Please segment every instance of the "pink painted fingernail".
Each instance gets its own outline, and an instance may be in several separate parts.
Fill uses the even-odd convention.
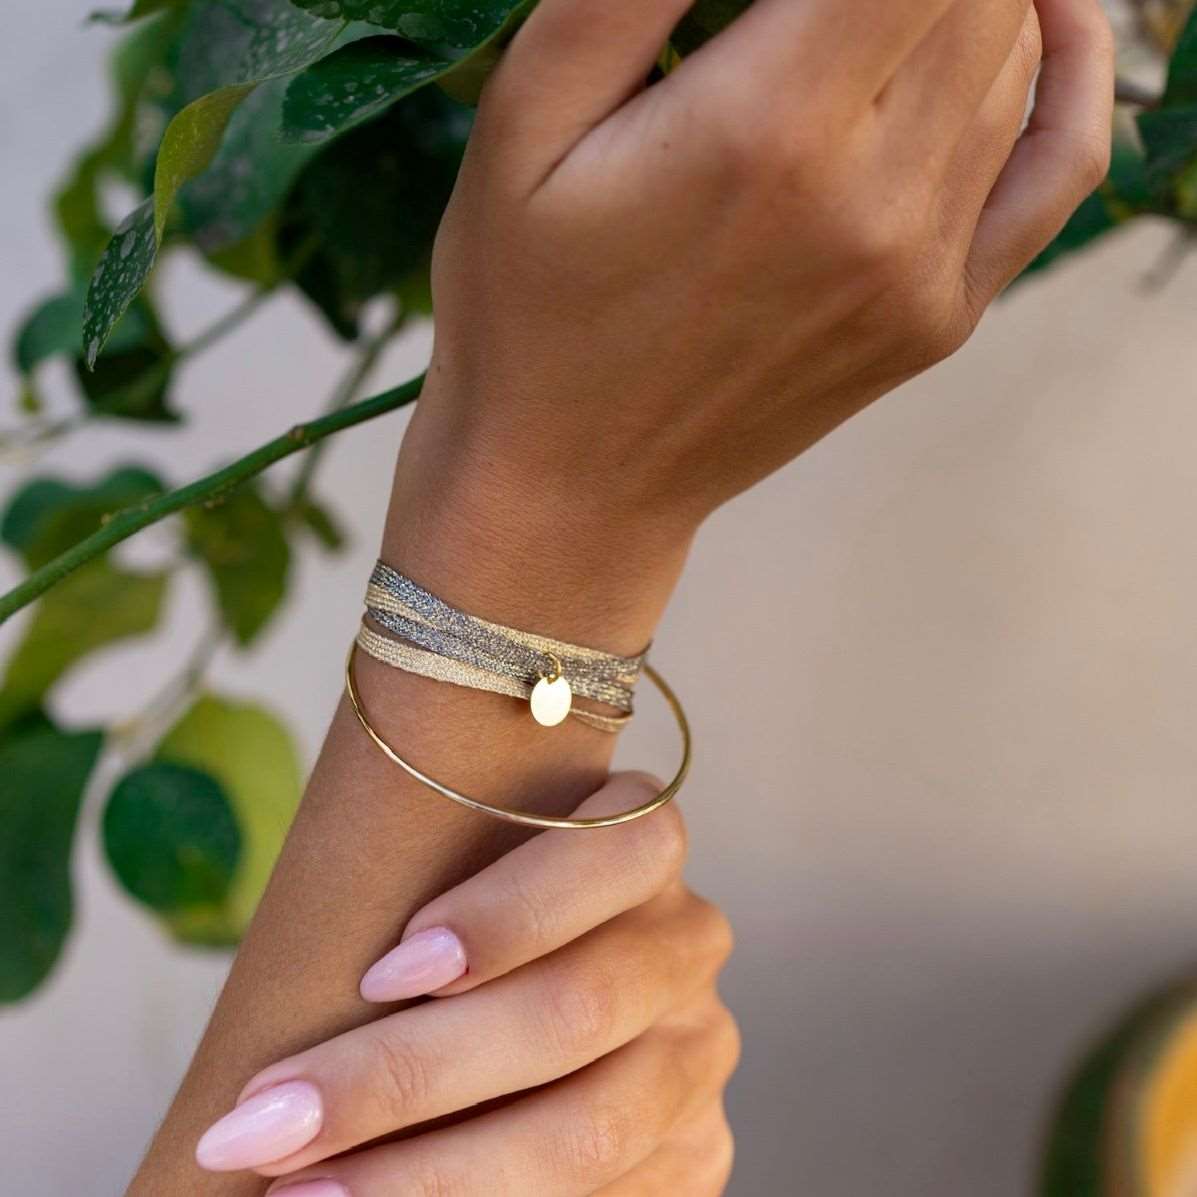
[[[467,961],[464,947],[459,938],[447,928],[435,927],[412,934],[371,967],[363,977],[360,986],[361,997],[370,1002],[391,1002],[429,994],[461,977],[467,971]]]
[[[281,1188],[272,1187],[268,1192],[268,1197],[350,1197],[349,1191],[342,1184],[326,1179],[310,1181],[286,1185]]]
[[[284,1159],[310,1143],[320,1131],[323,1117],[321,1096],[315,1086],[305,1081],[290,1081],[271,1087],[247,1099],[207,1130],[196,1146],[196,1159],[200,1166],[210,1171],[229,1171],[253,1168]]]

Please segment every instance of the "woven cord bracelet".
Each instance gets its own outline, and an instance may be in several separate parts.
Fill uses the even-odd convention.
[[[625,726],[633,713],[633,694],[646,654],[625,657],[555,640],[484,620],[457,609],[380,560],[373,570],[365,599],[367,617],[376,627],[364,623],[357,644],[370,655],[387,664],[432,679],[527,699],[534,718],[544,726],[555,726],[571,715],[596,729],[615,734]],[[618,714],[599,713],[575,707],[574,697],[584,697],[613,708]]]

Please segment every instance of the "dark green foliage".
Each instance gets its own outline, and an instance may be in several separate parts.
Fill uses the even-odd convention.
[[[518,5],[518,0],[294,0],[300,7],[322,17],[355,21],[367,21],[400,34],[410,41],[433,47],[448,46],[460,48],[476,47],[503,25],[509,15]]]
[[[25,484],[11,499],[0,521],[0,541],[20,553],[29,569],[35,569],[94,531],[107,516],[160,493],[165,488],[160,479],[148,470],[131,466],[113,470],[91,485],[78,485],[53,477],[39,477]]]
[[[698,0],[679,24],[672,38],[672,44],[679,53],[686,55],[700,48],[712,37],[725,28],[748,7],[751,0]]]
[[[351,43],[314,64],[288,84],[281,125],[282,137],[290,141],[317,142],[327,140],[358,125],[390,108],[397,100],[450,70],[452,62],[394,36],[376,36]]]
[[[227,797],[216,779],[197,769],[167,762],[153,762],[130,771],[115,785],[103,815],[103,841],[108,860],[127,892],[160,914],[173,915],[196,907],[219,908],[227,898],[241,849],[239,829]]]
[[[374,296],[401,289],[412,274],[425,272],[437,226],[454,184],[470,123],[468,111],[438,92],[426,90],[392,109],[387,115],[337,140],[300,176],[283,216],[283,242],[288,253],[307,241],[318,246],[297,275],[296,282],[342,336],[356,336],[359,309]]]
[[[225,623],[240,645],[249,644],[268,622],[285,594],[290,558],[282,517],[268,504],[257,487],[244,486],[220,502],[190,509],[185,515],[189,548],[204,562],[213,585],[216,602]]]
[[[99,732],[66,733],[35,717],[21,729],[13,729],[0,740],[0,821],[0,911],[4,911],[0,939],[0,1002],[14,1002],[30,994],[47,976],[58,958],[70,926],[72,911],[70,867],[75,826],[84,790],[103,742]]]

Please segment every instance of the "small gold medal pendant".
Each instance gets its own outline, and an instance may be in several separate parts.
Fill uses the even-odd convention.
[[[569,715],[572,705],[572,690],[567,679],[563,676],[561,660],[550,653],[553,669],[551,674],[542,674],[531,692],[530,703],[533,716],[542,726],[551,727],[561,724]]]

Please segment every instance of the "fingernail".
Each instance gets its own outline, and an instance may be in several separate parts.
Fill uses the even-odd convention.
[[[273,1086],[246,1100],[208,1129],[197,1145],[195,1155],[200,1166],[210,1171],[229,1171],[253,1168],[284,1159],[310,1143],[320,1131],[323,1114],[321,1098],[315,1086],[305,1081],[292,1081]]]
[[[461,977],[467,970],[466,953],[460,939],[446,927],[435,927],[411,935],[371,967],[363,977],[360,986],[361,997],[370,1002],[391,1002],[429,994]]]
[[[349,1191],[342,1184],[326,1179],[317,1180],[287,1185],[281,1188],[272,1187],[268,1192],[268,1197],[350,1197]]]

